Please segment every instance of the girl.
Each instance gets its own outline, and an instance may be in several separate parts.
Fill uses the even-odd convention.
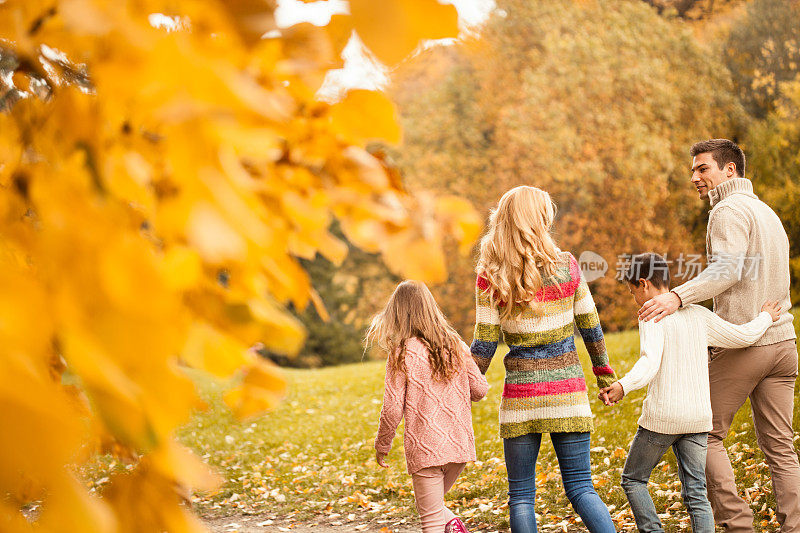
[[[543,433],[549,433],[557,456],[567,497],[589,531],[606,533],[616,531],[607,508],[594,490],[590,469],[590,432],[593,428],[586,384],[573,337],[573,323],[577,326],[587,348],[599,387],[605,387],[617,380],[609,364],[603,334],[593,300],[576,260],[570,253],[559,250],[549,233],[554,219],[556,207],[546,192],[535,187],[521,186],[506,192],[490,216],[490,226],[481,243],[478,265],[476,327],[471,350],[480,369],[485,373],[496,350],[502,332],[509,351],[504,360],[506,375],[500,408],[500,432],[503,439],[509,486],[510,524],[513,533],[536,533],[535,502],[535,466]]]
[[[471,414],[471,401],[480,401],[488,391],[488,383],[475,364],[467,347],[442,314],[426,285],[416,281],[404,281],[396,288],[384,310],[374,318],[366,336],[367,344],[376,341],[388,354],[386,369],[384,398],[375,445],[377,464],[387,468],[385,460],[401,418],[405,417],[404,445],[408,471],[412,478],[416,503],[424,533],[467,533],[464,523],[444,506],[444,497],[468,461],[476,460]]]

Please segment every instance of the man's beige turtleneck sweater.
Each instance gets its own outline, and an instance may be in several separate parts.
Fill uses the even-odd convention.
[[[789,243],[785,229],[775,212],[754,194],[750,180],[745,178],[734,178],[720,184],[709,192],[711,207],[707,231],[707,251],[709,263],[706,269],[695,278],[672,290],[680,297],[682,307],[713,298],[714,310],[720,317],[735,324],[744,324],[758,316],[762,304],[767,301],[779,301],[782,305],[783,314],[754,345],[761,346],[796,338],[791,316],[789,256]]]

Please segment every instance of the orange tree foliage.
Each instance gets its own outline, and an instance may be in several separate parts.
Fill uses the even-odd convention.
[[[782,221],[789,237],[791,254],[790,263],[792,278],[792,302],[796,304],[800,299],[800,206],[800,143],[800,74],[796,80],[779,85],[779,95],[774,104],[774,109],[763,121],[754,121],[749,130],[747,172],[759,197],[774,209]]]
[[[694,141],[711,137],[736,137],[742,115],[725,68],[714,53],[698,44],[683,21],[664,19],[645,3],[614,0],[560,2],[521,0],[497,0],[498,9],[473,42],[431,50],[401,70],[393,90],[404,121],[405,139],[396,156],[408,173],[409,184],[426,184],[443,191],[456,191],[479,205],[484,216],[505,190],[522,183],[548,189],[559,207],[554,233],[561,247],[578,255],[587,249],[600,254],[610,263],[605,278],[591,284],[605,325],[611,329],[635,326],[634,306],[624,286],[614,280],[618,255],[653,250],[677,258],[679,254],[703,253],[707,205],[698,200],[689,183],[689,147]],[[470,331],[474,261],[453,260],[452,281],[440,295],[450,315],[465,334]]]
[[[274,352],[295,352],[304,340],[301,326],[283,310],[287,302],[300,309],[317,298],[298,260],[320,254],[339,264],[348,248],[327,230],[335,217],[349,242],[380,255],[399,274],[435,281],[446,277],[441,241],[447,234],[469,244],[479,229],[469,203],[455,198],[414,197],[405,192],[395,173],[363,148],[369,139],[398,140],[400,132],[392,104],[380,93],[356,90],[334,106],[313,98],[327,70],[341,65],[340,52],[354,28],[381,61],[392,63],[411,52],[420,38],[457,35],[456,9],[431,0],[351,0],[350,15],[335,16],[326,28],[303,24],[278,32],[273,21],[274,0],[138,0],[10,0],[0,4],[0,42],[4,66],[12,65],[14,98],[0,116],[0,376],[2,444],[0,448],[0,528],[4,531],[190,531],[201,527],[179,501],[175,487],[208,488],[216,482],[200,462],[173,442],[172,433],[199,403],[192,384],[181,369],[188,365],[237,382],[225,399],[241,416],[254,414],[278,401],[284,385],[279,373],[246,349],[258,340]],[[101,499],[88,494],[69,466],[94,452],[100,441],[139,458],[129,473],[112,477]],[[171,16],[174,31],[155,28],[148,19],[153,13]],[[19,508],[30,501],[42,501],[41,512],[26,519]]]
[[[800,297],[800,213],[797,206],[800,199],[800,73],[800,3],[796,0],[755,0],[747,6],[746,12],[732,23],[730,33],[725,44],[725,57],[743,104],[750,116],[744,148],[747,154],[747,175],[753,182],[755,192],[774,209],[783,222],[790,240],[792,281],[792,301],[797,302]]]
[[[796,0],[754,0],[747,5],[746,13],[732,23],[730,33],[724,45],[724,57],[745,108],[754,118],[763,119],[773,109],[780,96],[780,84],[794,80],[800,73],[800,3]]]

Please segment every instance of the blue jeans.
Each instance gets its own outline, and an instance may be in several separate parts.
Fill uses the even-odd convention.
[[[715,531],[712,510],[707,496],[705,472],[707,441],[708,433],[682,434],[662,434],[639,427],[632,443],[622,474],[622,486],[629,501],[639,531],[645,533],[664,531],[647,487],[651,473],[668,449],[672,447],[677,460],[679,478],[682,485],[682,496],[691,520],[692,532],[697,533],[711,533]]]
[[[590,433],[551,433],[551,438],[557,457],[566,494],[573,507],[591,533],[607,533],[616,532],[607,507],[601,500],[593,486],[590,467]],[[509,483],[509,504],[511,532],[516,533],[535,533],[537,529],[534,507],[536,490],[535,469],[542,438],[540,433],[531,433],[518,437],[504,440],[504,451]]]

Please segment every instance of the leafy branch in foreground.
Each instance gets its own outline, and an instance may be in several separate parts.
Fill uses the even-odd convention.
[[[394,11],[410,15],[397,24],[376,11],[376,2],[352,0],[351,15],[335,16],[326,28],[303,23],[280,31],[273,22],[274,0],[191,1],[11,0],[0,5],[4,111],[0,118],[0,342],[5,351],[0,359],[1,423],[8,433],[0,447],[0,516],[3,531],[195,531],[202,527],[182,505],[177,488],[207,489],[219,482],[204,465],[171,437],[201,403],[183,369],[188,365],[237,382],[224,399],[240,417],[255,414],[279,401],[285,383],[277,370],[247,349],[258,340],[272,351],[292,353],[303,343],[303,329],[283,308],[288,303],[299,309],[313,301],[323,307],[297,260],[321,254],[338,265],[348,248],[328,231],[335,217],[350,243],[379,254],[399,274],[435,281],[445,279],[442,240],[450,234],[468,246],[480,228],[470,205],[458,198],[414,196],[404,190],[396,172],[363,148],[373,138],[396,143],[400,135],[393,106],[380,92],[353,91],[337,104],[320,103],[314,96],[329,69],[341,66],[340,52],[355,29],[380,60],[394,63],[412,51],[421,37],[457,36],[456,11],[433,0],[388,0]],[[70,467],[95,453],[100,446],[132,459],[130,471],[112,476],[99,499],[89,494]],[[40,512],[26,517],[20,510],[30,501],[41,502]],[[169,28],[153,27],[155,15],[171,21]]]

